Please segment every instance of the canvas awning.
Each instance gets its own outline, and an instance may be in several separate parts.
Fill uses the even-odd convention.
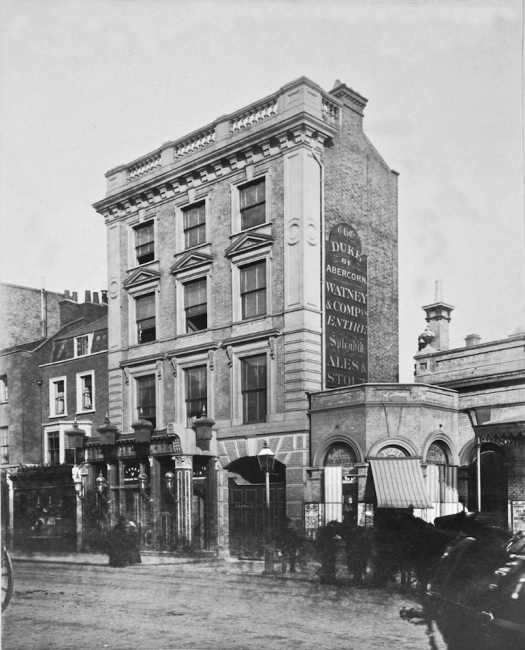
[[[419,458],[390,458],[383,458],[369,459],[378,508],[432,508],[425,486]]]
[[[503,418],[488,421],[480,425],[474,427],[475,435],[480,442],[494,442],[504,444],[514,444],[523,445],[525,442],[525,411],[517,414]]]

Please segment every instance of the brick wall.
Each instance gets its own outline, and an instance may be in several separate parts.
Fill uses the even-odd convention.
[[[325,236],[328,237],[332,227],[341,222],[347,223],[355,228],[360,238],[364,254],[368,256],[369,358],[369,382],[390,382],[398,380],[398,235],[397,212],[397,175],[393,173],[371,144],[363,132],[362,117],[349,108],[343,107],[342,130],[334,138],[334,146],[324,149],[323,158],[325,165]]]
[[[0,350],[43,338],[41,319],[41,308],[42,294],[41,290],[9,284],[0,283],[0,303],[2,307],[0,311]],[[45,291],[44,300],[47,316],[47,335],[49,336],[57,332],[60,326],[60,318],[59,301],[65,298],[63,294]]]

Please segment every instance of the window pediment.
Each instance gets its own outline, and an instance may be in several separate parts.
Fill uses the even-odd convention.
[[[274,236],[258,233],[250,232],[242,235],[226,249],[225,254],[228,257],[232,257],[237,254],[252,250],[255,250],[262,247],[272,245],[274,241]]]
[[[155,270],[149,269],[135,269],[130,275],[124,284],[124,288],[127,289],[147,283],[152,281],[157,282],[160,280],[161,274],[160,272]]]
[[[176,275],[182,272],[203,266],[210,265],[213,261],[213,256],[205,253],[190,251],[180,256],[179,258],[171,268],[169,272],[173,275]]]

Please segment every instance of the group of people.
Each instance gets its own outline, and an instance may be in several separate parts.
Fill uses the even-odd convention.
[[[132,521],[126,522],[123,517],[119,517],[116,524],[108,535],[107,548],[109,559],[109,565],[113,567],[124,567],[132,564],[141,563],[140,548],[140,538],[136,524]]]

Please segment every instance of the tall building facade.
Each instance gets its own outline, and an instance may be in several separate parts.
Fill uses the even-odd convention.
[[[304,76],[263,99],[107,173],[107,196],[93,206],[105,219],[108,234],[109,420],[118,433],[109,446],[94,438],[87,447],[92,489],[97,475],[107,484],[107,507],[111,517],[122,515],[140,522],[143,547],[155,549],[192,548],[253,556],[259,555],[266,508],[263,475],[256,456],[266,442],[277,455],[271,480],[270,515],[277,522],[286,517],[303,523],[304,505],[311,495],[309,393],[326,388],[337,388],[369,382],[396,382],[398,367],[397,174],[388,167],[362,131],[366,99],[341,82],[328,93]]]

